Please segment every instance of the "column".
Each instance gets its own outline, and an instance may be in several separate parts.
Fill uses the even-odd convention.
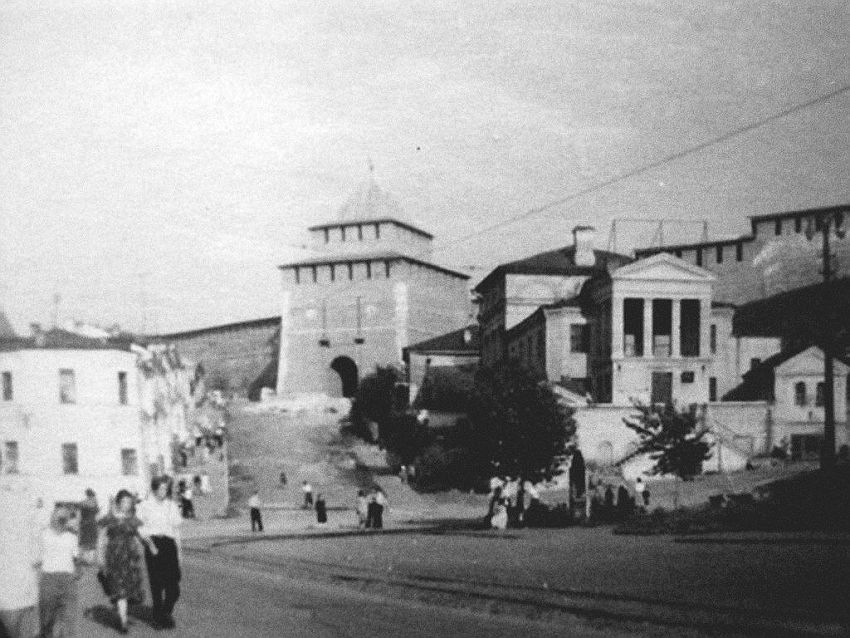
[[[644,304],[643,309],[644,313],[643,330],[643,335],[644,357],[653,357],[653,332],[652,309],[653,303],[651,298],[644,298]]]
[[[710,345],[711,306],[711,299],[704,298],[700,300],[699,333],[700,341],[698,350],[699,356],[704,358],[712,356],[709,349]],[[718,333],[718,353],[721,347],[719,341],[722,337]]]
[[[611,355],[612,359],[618,359],[624,357],[624,316],[623,309],[624,299],[619,297],[612,297],[611,304]],[[569,335],[565,335],[568,343]]]
[[[681,324],[681,299],[672,299],[671,335],[671,358],[679,358],[681,355],[680,350],[681,336],[680,332]]]

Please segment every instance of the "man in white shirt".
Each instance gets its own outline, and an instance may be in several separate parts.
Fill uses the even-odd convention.
[[[152,596],[153,616],[158,625],[165,628],[173,628],[175,624],[172,613],[180,594],[179,583],[181,579],[180,560],[180,526],[182,519],[178,506],[169,496],[169,479],[165,477],[155,477],[151,483],[151,491],[147,499],[140,503],[137,514],[142,523],[139,533],[151,542],[145,543],[145,556]]]
[[[252,532],[256,531],[263,532],[263,526],[260,508],[260,501],[258,491],[254,490],[248,501],[248,505],[250,509],[251,529]]]

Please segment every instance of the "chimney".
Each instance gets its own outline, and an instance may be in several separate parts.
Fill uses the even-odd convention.
[[[46,337],[42,328],[41,324],[36,322],[30,323],[31,332],[37,347],[43,347],[46,342]]]
[[[594,248],[595,228],[590,226],[576,226],[573,230],[574,245],[575,249],[574,256],[574,261],[577,266],[595,266],[595,259]]]

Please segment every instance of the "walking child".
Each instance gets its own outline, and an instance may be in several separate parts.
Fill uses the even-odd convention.
[[[70,512],[64,507],[57,507],[53,513],[49,527],[41,533],[41,571],[39,604],[41,636],[59,635],[73,638],[76,634],[78,612],[77,581],[79,577],[79,555],[78,538],[68,527],[71,517]]]

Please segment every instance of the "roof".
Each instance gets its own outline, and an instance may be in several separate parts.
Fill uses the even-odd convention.
[[[635,256],[639,258],[661,253],[668,253],[680,250],[690,250],[704,248],[714,248],[718,246],[734,245],[743,242],[754,241],[754,235],[743,235],[735,238],[717,239],[691,243],[675,244],[637,249],[635,251]]]
[[[266,327],[278,326],[281,321],[281,316],[276,316],[242,321],[201,328],[156,335],[155,338],[162,339],[186,338],[211,333],[226,331],[243,328]]]
[[[95,338],[87,337],[61,329],[51,329],[30,337],[0,338],[0,351],[12,351],[38,349],[65,350],[129,350],[132,342],[129,338],[122,337],[114,338]]]
[[[305,259],[294,262],[290,262],[277,266],[282,269],[344,263],[354,263],[376,261],[404,261],[429,268],[451,276],[461,278],[465,280],[470,279],[468,275],[394,251],[379,251],[375,252],[355,253],[349,254],[341,253]]]
[[[804,335],[811,333],[811,325],[823,326],[823,318],[828,315],[825,305],[825,283],[819,283],[787,291],[768,297],[743,304],[737,308],[733,320],[733,332],[736,336],[769,337]],[[850,278],[841,278],[830,283],[830,304],[837,317],[850,316]]]
[[[541,253],[519,260],[502,264],[489,273],[474,289],[480,292],[487,288],[490,284],[501,276],[508,274],[579,276],[583,275],[590,276],[607,271],[609,267],[619,267],[633,261],[631,257],[607,251],[594,250],[595,262],[594,266],[579,266],[575,264],[575,246],[570,246]]]
[[[403,228],[411,232],[422,236],[429,239],[433,239],[433,235],[413,225],[391,217],[374,218],[346,221],[331,222],[310,226],[307,230],[314,231],[333,228],[362,226],[363,224],[390,223]]]
[[[467,327],[428,339],[406,347],[404,351],[425,352],[462,353],[477,354],[480,350],[480,330],[478,324],[472,324]],[[471,338],[468,342],[465,341],[464,335],[468,330]]]

